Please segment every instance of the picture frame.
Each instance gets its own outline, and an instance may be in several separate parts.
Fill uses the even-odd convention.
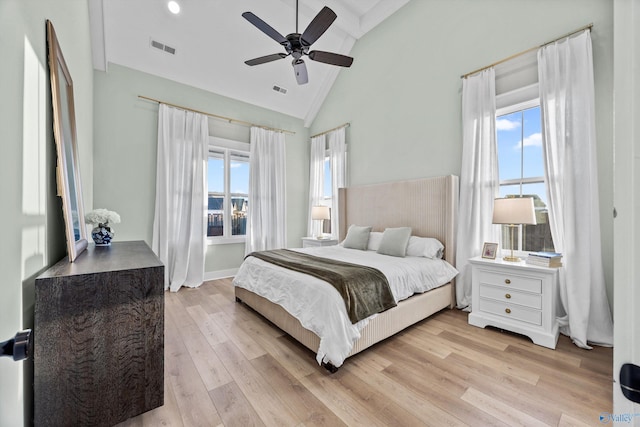
[[[53,132],[56,145],[57,163],[56,172],[58,195],[62,200],[63,215],[64,219],[69,262],[73,262],[88,246],[87,233],[84,223],[84,213],[78,159],[75,114],[74,107],[73,84],[68,68],[63,56],[52,22],[47,19],[46,23],[53,118]]]
[[[483,246],[482,254],[482,258],[489,259],[495,259],[496,257],[498,247],[498,243],[485,242]]]

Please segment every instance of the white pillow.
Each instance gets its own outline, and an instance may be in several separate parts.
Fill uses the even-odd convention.
[[[372,227],[370,226],[363,226],[351,225],[348,230],[346,237],[343,242],[343,247],[348,248],[363,250],[367,250],[368,241],[370,232]]]
[[[369,237],[368,246],[368,250],[372,251],[376,251],[379,249],[381,241],[382,241],[383,233],[381,232],[370,232]]]
[[[399,257],[403,257],[406,255],[406,251],[409,239],[411,235],[411,227],[400,227],[396,228],[387,228],[383,233],[382,240],[376,253]]]
[[[441,259],[444,251],[444,246],[438,239],[431,238],[411,236],[408,243],[406,254],[408,256],[424,257],[432,259]]]

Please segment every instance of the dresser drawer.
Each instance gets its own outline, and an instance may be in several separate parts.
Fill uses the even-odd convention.
[[[494,272],[483,270],[478,270],[478,278],[480,285],[486,284],[503,286],[512,289],[521,290],[538,294],[542,292],[542,279],[516,275],[505,272]]]
[[[484,284],[479,285],[480,298],[486,298],[495,300],[504,303],[515,304],[539,310],[542,309],[542,295],[539,293],[530,293],[513,290],[507,286],[501,286],[501,287]]]
[[[542,311],[530,309],[515,305],[483,298],[480,297],[479,306],[480,311],[489,313],[503,317],[520,321],[540,326],[542,323]]]

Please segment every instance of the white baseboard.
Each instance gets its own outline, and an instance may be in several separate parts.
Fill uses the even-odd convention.
[[[214,280],[231,277],[235,276],[238,270],[238,267],[233,269],[222,270],[207,272],[205,272],[204,277],[204,281]]]

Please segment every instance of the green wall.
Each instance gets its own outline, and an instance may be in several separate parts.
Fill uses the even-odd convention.
[[[85,210],[100,206],[118,211],[123,220],[116,228],[116,240],[151,240],[157,128],[157,105],[136,98],[143,95],[217,114],[297,132],[287,136],[288,246],[298,246],[306,230],[308,178],[308,136],[348,121],[350,184],[359,184],[460,172],[461,136],[460,75],[546,41],[588,23],[594,23],[593,36],[596,88],[599,176],[604,260],[610,301],[612,292],[613,133],[612,128],[613,34],[612,4],[611,0],[413,0],[356,43],[352,53],[355,59],[352,69],[342,71],[310,129],[304,129],[301,120],[111,64],[108,73],[92,71],[87,3],[79,0],[0,0],[0,76],[2,146],[0,192],[4,201],[0,222],[3,226],[3,242],[0,246],[0,294],[0,341],[33,323],[33,282],[38,274],[66,255],[66,249],[60,199],[55,194],[55,160],[46,51],[45,19],[53,21],[74,82],[77,129]],[[32,394],[29,363],[18,363],[0,357],[0,427],[29,424]],[[240,264],[244,250],[242,245],[208,246],[206,272],[232,270]],[[248,129],[213,120],[210,134],[247,141]]]
[[[94,207],[114,210],[120,214],[123,221],[115,226],[116,240],[144,240],[151,246],[154,210],[157,143],[157,103],[139,99],[140,95],[202,111],[266,126],[293,131],[296,135],[286,135],[287,230],[288,246],[300,246],[300,238],[305,235],[308,200],[308,129],[304,128],[302,120],[114,64],[109,64],[107,73],[96,71],[94,77],[95,119],[94,172]],[[204,269],[210,275],[225,274],[238,268],[244,256],[244,244],[209,245]],[[210,118],[210,135],[249,142],[249,128]]]
[[[351,52],[355,62],[350,69],[341,71],[331,91],[310,128],[311,135],[345,122],[351,122],[347,135],[349,146],[349,182],[353,185],[445,174],[460,174],[461,150],[461,75],[553,39],[590,23],[594,24],[592,35],[595,73],[599,179],[603,252],[608,295],[611,303],[613,292],[613,117],[612,111],[613,69],[613,6],[610,0],[413,0],[358,41]]]
[[[0,341],[10,338],[19,330],[33,327],[34,280],[36,276],[66,255],[66,245],[60,198],[56,196],[55,173],[56,159],[52,128],[51,99],[47,61],[45,21],[49,18],[53,23],[74,84],[80,170],[85,202],[91,202],[92,192],[93,80],[87,2],[75,0],[0,0],[0,50],[2,57],[0,64],[0,92],[3,98],[0,107],[2,144],[0,192],[3,202],[0,217],[3,232],[0,247]],[[16,363],[5,357],[0,359],[0,426],[18,426],[31,423],[32,397],[32,361]]]

